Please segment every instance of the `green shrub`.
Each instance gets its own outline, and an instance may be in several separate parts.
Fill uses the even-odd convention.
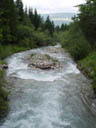
[[[4,76],[4,71],[0,70],[0,118],[6,116],[8,112],[9,108],[8,103],[8,92],[6,91],[5,90],[3,87],[5,83]]]
[[[86,74],[87,72],[87,76],[93,79],[96,78],[96,52],[91,52],[93,53],[90,53],[87,57],[80,61],[79,60],[79,65],[81,65],[82,71],[83,69]]]
[[[77,24],[72,24],[69,30],[70,31],[66,31],[62,33],[61,31],[60,35],[61,34],[59,38],[60,38],[60,40],[62,47],[66,48],[71,54],[75,60],[79,60],[87,56],[90,51],[90,46],[86,40],[82,32]]]
[[[20,51],[25,51],[25,50],[31,49],[29,47],[19,46],[19,45],[6,45],[6,46],[2,46],[2,45],[0,45],[0,59],[2,60],[3,59],[6,58],[8,56],[12,55],[13,53],[20,52]],[[3,63],[1,60],[0,63]],[[4,63],[5,63],[5,62]]]
[[[76,35],[77,37],[76,38],[78,39],[74,39],[74,44],[72,41],[73,44],[71,48],[69,50],[71,54],[74,58],[75,60],[79,60],[86,57],[89,53],[90,49],[90,45],[89,47],[88,42],[84,39],[85,38],[80,35]],[[80,34],[79,32],[78,34]],[[75,43],[75,41],[76,41],[76,42]]]
[[[3,60],[0,60],[0,64],[5,64],[7,63]]]
[[[18,40],[24,39],[26,37],[31,37],[33,32],[34,32],[34,28],[32,27],[21,25],[19,25],[17,30],[17,34]]]
[[[1,42],[3,37],[1,28],[0,30],[0,42]]]
[[[83,72],[87,77],[91,78],[93,82],[92,81],[93,89],[96,95],[96,52],[91,52],[93,53],[90,53],[87,57],[82,60],[81,59],[78,63],[79,66],[78,66]]]
[[[37,43],[35,44],[40,47],[41,46],[46,46],[52,44],[52,38],[45,33],[43,32],[38,31],[34,32],[33,40]]]
[[[33,27],[26,26],[22,25],[20,25],[19,27],[18,25],[18,30],[17,35],[18,39],[18,43],[20,46],[32,48],[43,46],[44,46],[48,45],[52,43],[52,39],[51,36],[47,36],[49,35],[45,32],[43,32],[39,29],[38,31],[35,31]]]
[[[28,27],[30,26],[28,26],[20,25],[18,27],[17,36],[18,40],[18,44],[23,47],[28,47],[32,48],[36,47],[36,44],[33,39],[34,39],[34,30],[33,26]]]
[[[2,78],[3,80],[4,76],[4,71],[2,70],[0,70],[0,82]],[[1,81],[0,84],[1,86]]]

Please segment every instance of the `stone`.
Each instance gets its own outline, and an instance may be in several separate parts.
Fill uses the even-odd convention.
[[[60,67],[60,62],[57,60],[53,58],[46,54],[32,54],[29,60],[29,65],[30,67],[34,67],[39,69],[46,70],[58,68]]]
[[[2,66],[3,69],[8,69],[8,65],[4,64]]]
[[[0,64],[0,69],[8,69],[8,65],[6,64]]]

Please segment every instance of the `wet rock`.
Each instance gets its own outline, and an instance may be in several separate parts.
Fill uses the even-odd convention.
[[[0,69],[8,69],[8,65],[6,64],[0,64]]]
[[[8,69],[8,65],[4,64],[2,66],[3,69]]]
[[[59,61],[53,58],[48,55],[44,54],[32,54],[29,60],[29,66],[31,67],[35,67],[36,68],[45,70],[59,68],[60,66],[60,65]]]

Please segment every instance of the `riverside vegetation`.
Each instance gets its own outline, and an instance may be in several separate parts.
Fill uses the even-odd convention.
[[[93,89],[96,96],[96,0],[86,0],[86,3],[81,5],[78,5],[80,13],[77,16],[73,17],[73,23],[72,23],[66,27],[65,25],[61,26],[61,28],[57,27],[57,39],[60,43],[61,42],[62,47],[66,49],[72,56],[77,63],[78,64],[78,68],[89,78],[92,79],[93,83],[92,81]]]
[[[52,21],[51,22],[49,17],[48,16],[45,22],[42,17],[38,14],[36,9],[32,11],[32,8],[27,9],[27,6],[24,10],[23,4],[21,0],[16,0],[14,3],[14,0],[1,0],[0,3],[0,63],[2,64],[3,59],[12,54],[17,52],[26,50],[42,46],[53,45],[54,45],[56,41],[59,41],[64,49],[68,50],[74,59],[78,63],[78,67],[82,70],[84,74],[93,80],[93,88],[96,95],[96,1],[94,0],[87,0],[85,4],[80,5],[76,6],[80,8],[80,12],[77,16],[73,17],[73,21],[74,22],[69,25],[64,25],[64,23],[61,27],[57,26],[55,27],[53,22]],[[4,88],[5,83],[6,83],[4,79],[4,71],[0,69],[0,117],[5,116],[8,111],[8,93]]]

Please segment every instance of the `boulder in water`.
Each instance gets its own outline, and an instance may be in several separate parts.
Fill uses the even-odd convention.
[[[6,64],[0,64],[0,69],[8,69],[8,65]]]
[[[60,62],[57,60],[53,58],[46,54],[32,54],[29,60],[29,66],[41,69],[45,70],[50,69],[54,69],[60,67]]]

